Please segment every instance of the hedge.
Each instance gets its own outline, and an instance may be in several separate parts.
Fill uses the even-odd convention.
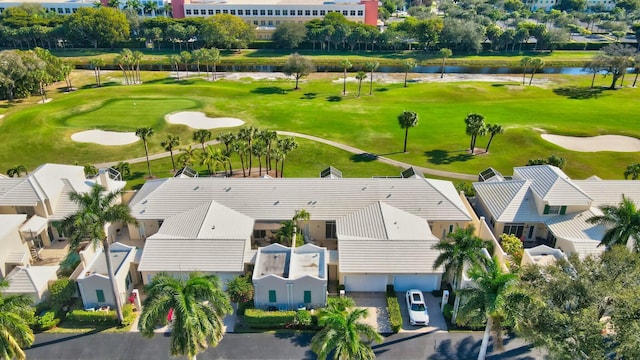
[[[269,329],[284,328],[288,325],[293,323],[296,315],[296,311],[266,311],[258,309],[246,309],[244,315],[244,320],[247,326],[258,329]]]
[[[35,317],[35,326],[36,330],[45,331],[57,326],[61,319],[56,318],[56,310],[48,310],[40,315]]]
[[[451,321],[453,310],[453,305],[447,304],[445,304],[443,310],[443,314],[446,320]]]
[[[93,311],[77,310],[73,310],[67,314],[67,319],[78,323],[85,324],[113,325],[114,326],[118,324],[116,312],[114,311]]]
[[[397,333],[402,327],[403,322],[399,304],[393,285],[387,285],[386,296],[387,301],[387,305],[390,321],[391,326],[394,333]]]

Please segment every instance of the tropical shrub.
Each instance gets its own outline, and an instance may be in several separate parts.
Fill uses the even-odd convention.
[[[253,286],[251,282],[251,276],[245,276],[247,277],[241,275],[234,278],[227,283],[227,292],[231,301],[236,303],[241,304],[245,303],[253,299],[254,294],[254,290]]]
[[[303,328],[310,327],[312,324],[312,316],[310,312],[306,310],[298,310],[295,315],[293,324],[294,326]]]
[[[296,311],[266,311],[258,309],[246,309],[245,311],[244,318],[245,322],[249,327],[259,329],[271,329],[284,328],[289,324],[293,323],[296,316]]]
[[[387,285],[386,295],[388,312],[389,314],[390,322],[393,332],[396,333],[402,328],[402,317],[398,300],[393,285]]]
[[[68,305],[71,303],[72,299],[76,292],[76,285],[75,281],[67,278],[64,278],[57,280],[49,286],[50,298],[49,302],[52,308],[59,312],[63,307]]]
[[[451,320],[453,311],[453,305],[447,304],[445,304],[443,310],[443,314],[446,320],[447,319],[449,321]]]
[[[115,311],[95,311],[77,310],[73,310],[67,314],[67,319],[78,323],[85,324],[98,325],[113,326],[117,325],[117,316]]]
[[[44,331],[48,330],[58,325],[60,319],[56,317],[56,310],[48,310],[40,315],[35,317],[35,321],[34,326],[35,330]]]

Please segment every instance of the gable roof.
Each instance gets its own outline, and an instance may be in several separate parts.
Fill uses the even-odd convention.
[[[622,195],[632,200],[640,207],[640,181],[634,180],[574,180],[574,183],[588,193],[593,200],[592,205],[597,207],[604,205],[618,205],[622,200]]]
[[[47,288],[50,280],[56,278],[56,273],[60,266],[18,266],[11,271],[8,275],[7,278],[9,285],[3,292],[16,294],[21,294],[40,293],[40,291]]]
[[[590,205],[592,200],[584,191],[574,184],[568,176],[557,167],[549,165],[541,165],[537,166],[527,166],[514,168],[514,178],[531,180],[531,189],[536,195],[551,206],[574,205]]]
[[[593,212],[598,210],[592,208],[592,209],[583,212],[556,216],[550,218],[545,221],[546,225],[556,237],[562,238],[573,241],[576,240],[592,240],[599,243],[606,233],[606,226],[599,224],[591,224],[586,221],[597,214]]]
[[[137,271],[146,271],[153,272],[157,271],[180,272],[200,271],[227,272],[244,272],[244,264],[245,240],[233,239],[173,239],[147,238]]]
[[[435,237],[431,240],[414,240],[394,241],[355,239],[344,241],[338,241],[339,269],[340,273],[385,273],[389,274],[398,273],[414,274],[419,273],[441,273],[443,268],[433,269],[434,264],[439,252],[431,249],[438,241]]]
[[[301,178],[293,179],[261,179],[197,178],[189,179],[169,178],[160,183],[145,184],[130,204],[133,216],[139,219],[166,219],[174,215],[191,209],[212,200],[256,220],[275,220],[290,219],[298,209],[306,209],[311,215],[312,220],[333,220],[368,206],[377,201],[383,201],[390,205],[428,220],[470,221],[471,217],[451,182],[439,180],[417,178],[405,179],[333,179],[335,180]],[[154,189],[146,189],[148,185]]]
[[[531,188],[531,181],[527,180],[509,180],[503,181],[473,183],[477,196],[485,206],[495,221],[502,222],[514,222],[543,221],[544,217],[540,216],[536,207]]]

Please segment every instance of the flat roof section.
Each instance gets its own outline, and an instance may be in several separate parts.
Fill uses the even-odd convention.
[[[314,253],[295,253],[294,258],[292,269],[291,268],[292,277],[299,278],[307,275],[321,278],[325,278],[323,269],[323,263],[324,265],[323,256],[319,251]]]
[[[269,251],[265,252],[261,252],[259,258],[259,262],[256,266],[255,273],[260,277],[268,275],[276,275],[285,278],[289,278],[289,251],[274,251],[272,252]]]

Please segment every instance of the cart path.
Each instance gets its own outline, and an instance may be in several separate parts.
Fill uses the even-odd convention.
[[[449,178],[471,181],[477,181],[477,175],[453,172],[428,168],[414,165],[374,154],[351,146],[326,139],[310,135],[300,133],[284,131],[277,131],[277,135],[290,136],[306,139],[332,146],[357,155],[368,155],[378,161],[401,168],[413,167],[418,170],[426,174]],[[169,157],[171,152],[160,153],[149,155],[149,160],[154,160]],[[134,163],[146,162],[146,157],[139,157],[134,159],[122,160],[123,162]],[[108,167],[116,165],[119,162],[107,162],[94,165],[99,168]],[[216,145],[221,143],[217,140],[205,142],[205,145]],[[200,148],[201,144],[193,144],[191,148]],[[181,150],[176,150],[173,155],[178,154]]]

